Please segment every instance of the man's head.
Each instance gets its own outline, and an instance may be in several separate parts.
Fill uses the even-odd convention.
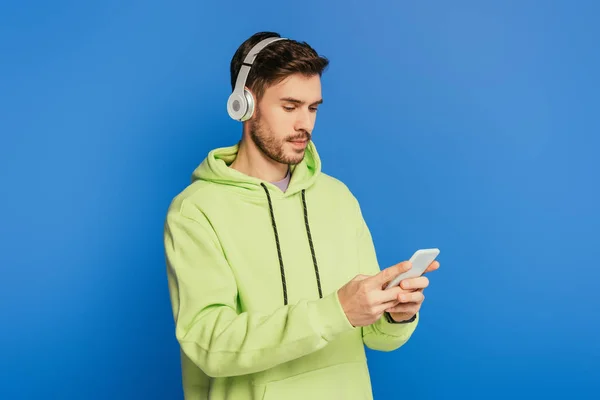
[[[326,58],[318,55],[308,44],[290,40],[281,40],[270,44],[260,51],[253,64],[245,84],[254,97],[255,110],[251,119],[245,122],[244,139],[249,140],[269,158],[283,164],[296,164],[302,161],[307,143],[311,139],[316,117],[317,106],[322,102],[320,79],[329,62]],[[238,48],[231,61],[231,85],[234,90],[238,73],[244,59],[252,47],[264,39],[281,36],[275,32],[261,32],[253,35]]]

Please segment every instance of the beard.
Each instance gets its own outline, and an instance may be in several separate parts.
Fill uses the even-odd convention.
[[[293,165],[299,164],[304,158],[306,149],[298,150],[291,149],[286,152],[285,145],[291,141],[304,139],[310,141],[312,135],[304,130],[303,133],[294,135],[281,139],[277,139],[270,129],[263,124],[258,114],[250,130],[250,136],[254,144],[259,148],[262,153],[272,160],[282,164]]]

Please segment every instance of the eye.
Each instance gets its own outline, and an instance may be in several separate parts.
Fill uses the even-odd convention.
[[[317,112],[318,109],[316,108],[318,107],[316,107],[310,108],[310,111],[313,112]]]
[[[288,111],[289,112],[293,111],[294,109],[294,107],[291,107],[283,106],[284,110]]]

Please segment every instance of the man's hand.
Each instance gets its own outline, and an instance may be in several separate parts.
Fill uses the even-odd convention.
[[[407,291],[399,287],[395,287],[388,290],[383,290],[385,284],[390,281],[399,274],[410,269],[410,262],[403,262],[387,268],[373,276],[359,275],[338,290],[338,297],[344,311],[350,323],[354,326],[366,326],[371,324],[378,320],[383,314],[386,309],[390,309],[398,304],[398,296]]]
[[[401,292],[398,294],[397,301],[392,307],[386,309],[394,320],[398,322],[409,320],[414,316],[415,316],[420,309],[425,297],[423,293],[424,289],[430,284],[428,278],[424,276],[414,278],[406,279],[400,282]],[[433,261],[426,270],[425,273],[427,273],[438,269],[441,264],[437,261]]]

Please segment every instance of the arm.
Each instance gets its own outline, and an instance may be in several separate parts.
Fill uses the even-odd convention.
[[[203,213],[194,206],[184,205],[181,210],[171,209],[167,215],[164,238],[169,286],[176,328],[176,337],[184,353],[209,376],[216,377],[241,375],[262,371],[321,349],[341,333],[355,329],[348,321],[335,292],[321,299],[283,306],[270,313],[250,312],[239,312],[237,305],[237,288],[234,276],[220,246],[218,238]]]
[[[416,317],[412,322],[406,323],[390,323],[384,315],[376,322],[370,325],[362,327],[362,335],[364,344],[370,349],[382,351],[392,351],[397,349],[407,342],[417,327],[419,319],[418,313]],[[380,272],[375,250],[370,231],[362,215],[359,205],[355,198],[356,211],[358,219],[358,230],[357,234],[358,246],[358,257],[360,264],[361,273],[367,275],[375,275]]]

